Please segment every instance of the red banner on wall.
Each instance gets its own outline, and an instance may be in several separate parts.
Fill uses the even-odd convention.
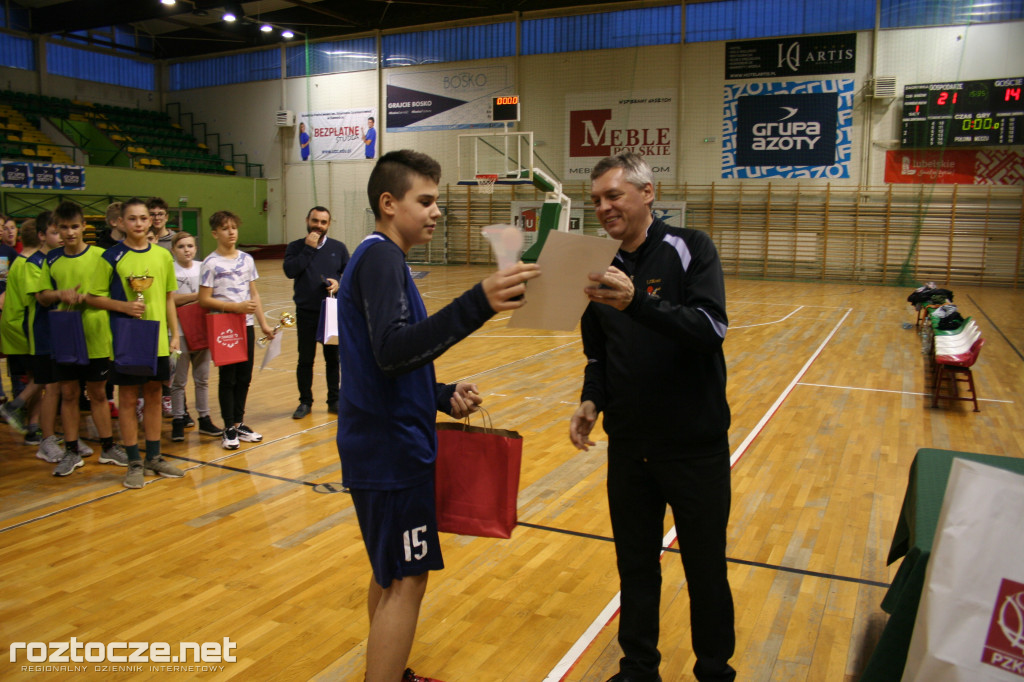
[[[886,152],[885,182],[907,184],[985,184],[1024,185],[1024,153],[1000,150],[894,150]]]

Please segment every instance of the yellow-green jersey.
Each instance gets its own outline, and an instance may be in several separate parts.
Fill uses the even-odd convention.
[[[103,258],[103,249],[89,244],[80,254],[69,255],[64,252],[64,248],[54,249],[47,254],[44,269],[44,278],[49,280],[51,289],[61,290],[74,289],[84,294],[89,293],[108,297],[108,280],[104,281],[102,277],[103,272],[110,272]],[[82,310],[82,320],[89,359],[112,357],[112,339],[108,311],[82,303],[74,308]]]
[[[7,287],[2,316],[0,316],[0,347],[6,355],[27,355],[30,351],[28,339],[29,312],[34,306],[34,298],[28,291],[28,280],[31,274],[27,266],[26,258],[18,256],[11,264],[7,274]]]
[[[152,282],[142,293],[145,299],[146,310],[142,319],[160,321],[160,331],[158,337],[158,357],[168,356],[167,294],[177,289],[173,258],[169,250],[148,244],[144,250],[134,250],[122,242],[106,250],[103,255],[104,278],[108,293],[100,294],[120,301],[135,301],[136,293],[129,281],[129,277],[152,277]],[[111,320],[123,314],[111,313]]]

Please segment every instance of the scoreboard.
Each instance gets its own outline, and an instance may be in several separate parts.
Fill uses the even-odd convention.
[[[909,85],[904,88],[901,146],[906,148],[971,147],[1024,144],[1024,96],[1024,77],[1002,79]]]

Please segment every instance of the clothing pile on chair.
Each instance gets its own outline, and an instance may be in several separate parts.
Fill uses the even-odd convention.
[[[941,330],[948,330],[957,329],[964,324],[964,319],[957,310],[957,306],[951,303],[947,303],[937,308],[931,312],[931,317],[938,320],[936,324],[937,328]]]
[[[929,283],[916,289],[908,296],[907,301],[919,309],[924,305],[935,304],[942,304],[953,301],[953,292],[947,289],[937,288],[934,282]]]

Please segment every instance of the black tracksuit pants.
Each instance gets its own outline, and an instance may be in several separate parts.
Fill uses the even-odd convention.
[[[638,680],[656,680],[661,657],[658,650],[661,586],[660,556],[666,507],[672,508],[690,601],[692,646],[698,660],[694,672],[698,680],[733,680],[736,674],[727,662],[735,648],[733,603],[727,575],[726,534],[731,499],[729,450],[710,456],[644,461],[649,452],[635,445],[615,447],[614,439],[610,439],[607,491],[621,585],[619,640],[624,656],[619,663],[622,672]]]

